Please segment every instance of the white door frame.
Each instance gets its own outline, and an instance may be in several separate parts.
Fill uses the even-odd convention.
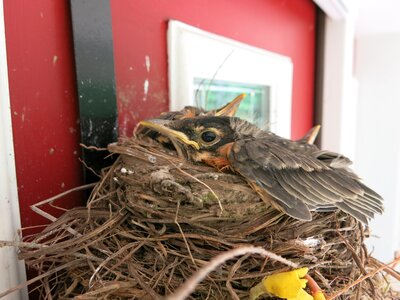
[[[313,0],[325,14],[325,22],[323,64],[322,100],[322,121],[321,128],[322,134],[321,145],[323,149],[327,149],[341,153],[354,160],[355,152],[355,142],[357,121],[355,117],[357,107],[356,82],[353,76],[354,54],[355,26],[356,17],[358,10],[358,0],[333,0],[329,1],[321,0]]]
[[[9,92],[5,34],[4,21],[3,0],[0,0],[0,240],[5,240],[12,241],[18,239],[18,233],[21,225],[16,176],[11,117],[11,113]],[[23,261],[19,261],[17,257],[17,250],[12,247],[4,247],[0,249],[0,293],[21,283],[26,281],[25,268]],[[27,289],[22,289],[11,294],[5,297],[6,300],[17,299],[28,299]]]

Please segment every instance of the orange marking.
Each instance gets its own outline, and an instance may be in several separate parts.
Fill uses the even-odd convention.
[[[218,149],[217,152],[220,156],[214,159],[215,164],[217,168],[221,171],[225,170],[230,168],[230,163],[228,158],[233,145],[233,142],[229,143],[228,143]]]
[[[207,164],[213,167],[214,167],[220,171],[222,171],[227,168],[229,168],[230,164],[228,160],[224,157],[223,157],[204,156],[203,156],[201,160]]]
[[[230,152],[234,143],[232,142],[230,143],[228,143],[223,146],[220,147],[217,151],[220,155],[227,159],[228,159]]]
[[[223,171],[230,168],[230,163],[228,159],[229,154],[233,145],[233,142],[225,145],[219,148],[216,154],[219,155],[215,157],[213,156],[204,156],[200,159],[209,165],[210,165],[216,168],[220,171]]]
[[[182,119],[191,118],[192,118],[196,117],[195,111],[193,109],[187,108],[189,109],[185,109],[185,112],[183,116],[182,115]]]

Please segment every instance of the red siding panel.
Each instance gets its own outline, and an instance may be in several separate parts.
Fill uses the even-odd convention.
[[[5,0],[4,5],[6,37],[9,74],[9,81],[16,162],[17,177],[22,223],[23,227],[31,226],[45,223],[44,219],[31,211],[29,206],[72,187],[82,184],[82,168],[78,158],[80,153],[79,144],[79,130],[76,94],[73,55],[68,1],[43,0],[39,1],[27,1]],[[70,207],[80,204],[80,197],[69,197],[64,200],[65,206]]]
[[[217,34],[238,40],[245,43],[289,56],[294,61],[292,137],[297,139],[312,126],[313,118],[315,32],[316,8],[311,0],[207,0],[160,0],[156,1],[140,0],[115,0],[111,2],[113,26],[114,46],[119,114],[120,133],[128,136],[139,119],[155,116],[168,109],[167,96],[168,92],[166,38],[167,21],[172,18]],[[150,58],[151,66],[150,73],[146,73],[145,56]],[[147,78],[149,81],[148,95],[145,99],[143,84]]]
[[[111,4],[113,24],[115,66],[119,111],[120,134],[129,135],[138,120],[156,115],[168,109],[167,96],[168,92],[166,38],[167,20],[174,19],[262,48],[290,56],[294,64],[292,137],[297,138],[311,127],[313,110],[315,27],[316,9],[311,0],[164,0],[112,0]],[[81,165],[78,160],[80,151],[79,146],[78,105],[76,93],[69,7],[67,0],[44,0],[38,1],[16,0],[5,0],[4,4],[11,102],[19,195],[23,226],[38,225],[46,220],[30,212],[29,205],[82,183]],[[143,84],[146,79],[150,82],[147,99],[143,102]],[[64,200],[71,206],[80,204],[80,197],[71,197]],[[150,73],[146,71],[145,56],[149,56],[151,64]]]

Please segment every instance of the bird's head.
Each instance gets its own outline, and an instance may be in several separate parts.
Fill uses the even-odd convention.
[[[158,132],[187,146],[189,146],[198,151],[215,151],[220,147],[235,140],[236,138],[236,133],[231,126],[232,117],[203,116],[205,117],[189,118],[178,120],[166,120],[152,119],[139,122],[142,125]]]
[[[188,119],[199,117],[210,116],[215,116],[219,117],[224,116],[229,117],[233,117],[236,113],[241,103],[246,96],[246,94],[240,94],[230,102],[219,108],[214,110],[207,111],[201,108],[190,106],[185,106],[182,110],[178,111],[164,112],[156,119],[160,119],[158,121],[152,120],[154,122],[159,126],[162,125],[166,125],[168,119],[170,121]],[[160,136],[157,132],[160,130],[153,130],[150,128],[155,126],[142,126],[145,124],[143,123],[139,123],[135,130],[135,134],[143,134],[148,136],[161,142],[165,145],[170,145],[168,135]]]
[[[169,121],[156,119],[143,121],[140,124],[158,132],[166,136],[170,139],[179,143],[183,147],[189,158],[195,161],[203,161],[210,164],[217,164],[209,160],[228,155],[222,151],[227,151],[226,147],[232,144],[238,137],[238,133],[235,127],[238,118],[221,116],[205,116],[203,117],[189,118],[178,120]]]

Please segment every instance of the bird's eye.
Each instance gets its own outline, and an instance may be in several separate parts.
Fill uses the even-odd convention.
[[[215,132],[211,131],[206,131],[201,134],[201,138],[204,142],[209,143],[210,143],[216,140],[217,138],[217,134]]]

